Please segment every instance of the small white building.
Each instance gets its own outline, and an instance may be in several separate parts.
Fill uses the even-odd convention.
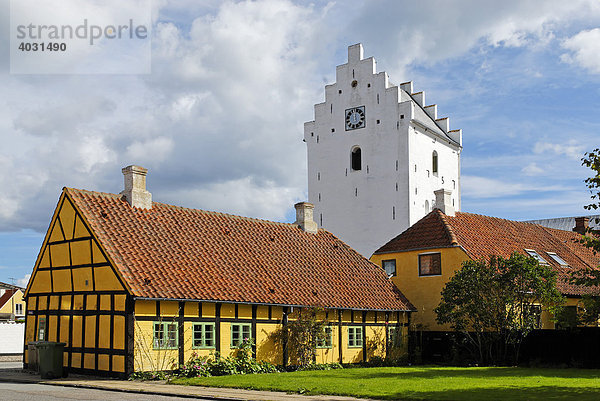
[[[376,62],[372,57],[364,59],[362,44],[348,47],[348,63],[336,67],[336,83],[325,86],[325,102],[314,105],[314,120],[304,124],[304,140],[307,145],[309,202],[315,205],[314,215],[318,225],[333,233],[366,257],[428,213],[435,206],[436,190],[445,189],[445,198],[449,197],[456,210],[460,210],[460,157],[462,138],[462,130],[449,130],[449,118],[437,118],[437,105],[426,105],[424,92],[413,93],[412,81],[397,86],[391,83],[386,72],[376,73]]]

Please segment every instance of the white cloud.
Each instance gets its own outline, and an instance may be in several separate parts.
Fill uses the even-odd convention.
[[[297,188],[279,186],[272,181],[257,183],[252,177],[245,177],[240,179],[211,184],[202,188],[182,189],[170,195],[174,204],[184,202],[188,205],[194,205],[205,210],[221,211],[244,216],[251,216],[271,220],[282,221],[285,217],[287,211],[293,208],[293,204],[303,198],[303,192]]]
[[[580,144],[575,141],[568,141],[570,142],[559,144],[560,143],[541,142],[537,142],[534,146],[533,151],[537,154],[541,154],[549,152],[555,155],[563,155],[573,159],[579,160],[583,155],[585,150],[585,146]]]
[[[574,21],[595,21],[600,15],[600,5],[594,0],[548,0],[544,1],[530,0],[480,1],[449,0],[441,2],[437,1],[408,2],[402,1],[382,1],[375,4],[370,2],[366,3],[355,18],[353,36],[368,38],[368,42],[374,46],[374,54],[384,54],[390,69],[401,74],[412,63],[429,64],[450,58],[459,57],[477,45],[485,45],[495,47],[537,47],[546,45],[554,39],[556,29]],[[378,21],[377,26],[369,21]],[[390,40],[380,40],[385,37]]]
[[[522,173],[528,176],[534,176],[543,174],[545,171],[544,169],[540,167],[534,162],[530,163],[521,170]]]
[[[142,163],[146,164],[165,160],[173,150],[174,144],[172,138],[161,137],[157,137],[144,142],[137,141],[132,143],[127,147],[126,152],[127,157],[132,161],[130,162],[138,164]]]
[[[472,199],[477,199],[498,198],[515,196],[527,193],[539,192],[566,191],[566,187],[558,185],[546,185],[530,182],[525,182],[505,181],[486,177],[467,175],[462,175],[461,180],[461,192],[462,196]]]
[[[25,276],[17,280],[16,285],[21,287],[25,288],[27,285],[31,276],[31,274],[26,274]]]
[[[588,30],[584,30],[573,36],[563,41],[562,46],[570,52],[562,55],[560,59],[565,62],[578,65],[588,70],[593,73],[600,74],[600,27]]]
[[[0,84],[5,92],[0,102],[0,134],[7,145],[0,149],[0,231],[28,229],[44,230],[62,187],[67,186],[118,193],[121,189],[120,168],[129,164],[141,164],[150,169],[149,188],[157,201],[169,201],[188,206],[202,207],[194,196],[174,198],[170,194],[185,193],[190,188],[200,188],[199,197],[212,199],[206,191],[216,191],[208,208],[258,216],[283,216],[304,193],[306,182],[306,160],[301,124],[312,117],[312,105],[322,99],[321,64],[333,73],[335,66],[328,48],[337,38],[325,34],[329,25],[324,23],[325,9],[284,0],[215,2],[201,6],[203,15],[188,14],[190,9],[199,10],[191,3],[187,6],[168,1],[157,3],[159,17],[153,33],[153,75],[55,76],[28,76],[0,75]],[[236,188],[245,190],[234,197],[226,196]],[[161,19],[165,16],[178,16],[181,21]]]
[[[597,18],[599,6],[593,1],[509,1],[500,3],[484,1],[411,2],[383,1],[349,7],[343,2],[309,4],[284,0],[205,2],[163,0],[154,2],[153,61],[151,76],[28,76],[0,75],[4,96],[0,100],[0,133],[5,145],[0,150],[0,230],[45,229],[63,185],[110,192],[121,191],[120,168],[131,163],[142,164],[150,169],[149,186],[155,200],[271,218],[283,217],[293,202],[302,198],[306,187],[306,149],[302,141],[302,123],[313,118],[313,105],[323,100],[323,84],[333,82],[336,64],[345,62],[346,45],[363,41],[367,56],[374,55],[382,65],[401,71],[412,65],[434,64],[478,49],[480,66],[490,61],[486,54],[498,47],[545,45],[558,29],[577,21]],[[477,125],[490,111],[473,98],[478,91],[471,77],[454,80],[446,93],[455,102],[462,100],[468,109],[463,120]],[[526,183],[469,182],[467,173],[465,196],[501,189],[503,193],[523,193]],[[573,158],[581,148],[576,143],[557,146],[557,140],[547,140],[554,146],[542,151]],[[524,173],[534,171],[526,163],[542,168],[543,162],[536,158],[506,164]],[[500,157],[489,153],[480,160],[484,167],[500,168]],[[401,82],[402,74],[391,74],[392,82]],[[465,131],[466,142],[479,134]],[[440,78],[435,76],[420,84],[430,88],[430,82]],[[483,128],[478,139],[489,139]],[[511,116],[506,126],[515,127]]]

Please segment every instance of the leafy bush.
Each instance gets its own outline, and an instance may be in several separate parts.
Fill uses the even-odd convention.
[[[161,371],[144,371],[142,372],[134,372],[129,376],[128,380],[140,380],[144,381],[157,380],[166,380],[170,378],[171,372]]]
[[[332,362],[334,363],[330,363],[316,364],[316,363],[303,366],[301,366],[297,369],[300,371],[326,371],[338,369],[343,369],[343,367],[340,363],[336,362]]]
[[[249,339],[244,339],[236,351],[234,356],[230,356],[223,358],[217,353],[212,353],[208,356],[199,357],[195,352],[190,359],[182,366],[178,370],[175,374],[179,377],[201,377],[218,376],[240,374],[273,373],[279,371],[276,366],[268,362],[262,361],[256,361],[252,356],[252,350],[253,342]]]

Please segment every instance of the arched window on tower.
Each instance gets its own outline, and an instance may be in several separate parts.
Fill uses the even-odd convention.
[[[433,151],[432,156],[432,173],[436,175],[437,175],[438,171],[438,155],[436,151]]]
[[[362,165],[361,156],[361,149],[358,147],[356,147],[352,149],[351,154],[351,169],[355,171],[360,170],[361,170],[361,163]]]
[[[430,211],[429,206],[429,202],[430,201],[426,200],[424,205],[425,213],[429,213]]]

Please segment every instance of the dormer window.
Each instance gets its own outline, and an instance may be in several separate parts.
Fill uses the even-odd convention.
[[[548,262],[539,255],[536,250],[530,249],[525,249],[525,252],[530,256],[536,259],[539,263],[539,264],[548,265]]]
[[[549,256],[562,267],[570,267],[569,264],[556,254],[557,253],[551,252],[546,252],[548,255]]]
[[[362,165],[361,156],[361,149],[358,147],[356,147],[352,149],[351,156],[351,169],[355,171],[361,170],[361,163]]]

